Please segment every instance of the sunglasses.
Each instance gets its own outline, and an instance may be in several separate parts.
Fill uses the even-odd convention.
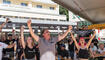
[[[47,33],[49,33],[49,31],[45,31],[47,32],[44,32],[44,34]]]

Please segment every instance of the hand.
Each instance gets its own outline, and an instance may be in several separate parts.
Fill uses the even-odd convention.
[[[14,47],[16,44],[17,43],[12,43],[14,44],[11,44],[10,48]]]
[[[16,43],[17,42],[13,43],[13,46],[17,45],[16,44]]]
[[[69,31],[72,29],[72,26],[70,26],[68,27]]]
[[[6,24],[8,22],[9,18],[6,18]]]
[[[23,31],[24,31],[25,26],[23,24],[21,27],[22,32]]]
[[[15,31],[13,28],[12,32],[14,33]]]
[[[96,34],[96,31],[94,31],[94,34]]]
[[[27,23],[28,26],[32,25],[31,24],[31,20],[28,20]]]
[[[68,29],[69,33],[71,31],[72,27],[73,26],[69,26]]]
[[[95,56],[92,54],[90,57],[94,58]]]

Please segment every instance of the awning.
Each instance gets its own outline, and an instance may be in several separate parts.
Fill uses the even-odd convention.
[[[105,29],[105,24],[95,24],[88,26],[88,29],[95,29],[93,28],[98,29]]]
[[[73,12],[73,13],[82,17],[83,18],[84,18],[89,21],[93,23],[94,24],[98,24],[105,23],[105,0],[52,0],[55,2],[59,4]]]

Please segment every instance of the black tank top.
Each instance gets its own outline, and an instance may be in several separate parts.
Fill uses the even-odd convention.
[[[25,58],[28,59],[33,59],[35,56],[35,47],[31,48],[30,49],[27,45],[25,49],[24,48]]]
[[[78,54],[79,58],[88,59],[89,57],[89,52],[87,48],[83,49],[80,48],[79,53]]]

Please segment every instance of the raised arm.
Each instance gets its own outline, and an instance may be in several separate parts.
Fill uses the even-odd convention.
[[[104,52],[99,54],[95,54],[94,57],[96,57],[105,56],[105,50]]]
[[[88,49],[92,41],[96,34],[96,31],[94,31],[94,33],[90,40],[88,42],[86,46]]]
[[[4,26],[8,21],[8,19],[6,19],[6,22],[2,23],[0,27],[0,32]]]
[[[27,25],[29,29],[31,35],[34,39],[35,40],[38,42],[39,38],[40,37],[36,35],[33,31],[31,25],[31,20],[28,20]]]
[[[24,26],[21,26],[20,32],[21,34],[21,40],[23,48],[25,49],[26,43],[25,45],[24,36]]]
[[[15,43],[9,45],[5,48],[11,48],[15,46],[17,44]]]
[[[12,38],[15,39],[15,30],[13,28],[12,33]]]
[[[58,35],[58,40],[60,41],[65,38],[70,31],[71,31],[72,27],[73,26],[69,26],[68,30],[63,34],[62,35]]]
[[[70,33],[72,38],[78,50],[80,49],[80,48],[75,38],[72,33],[71,31]]]

